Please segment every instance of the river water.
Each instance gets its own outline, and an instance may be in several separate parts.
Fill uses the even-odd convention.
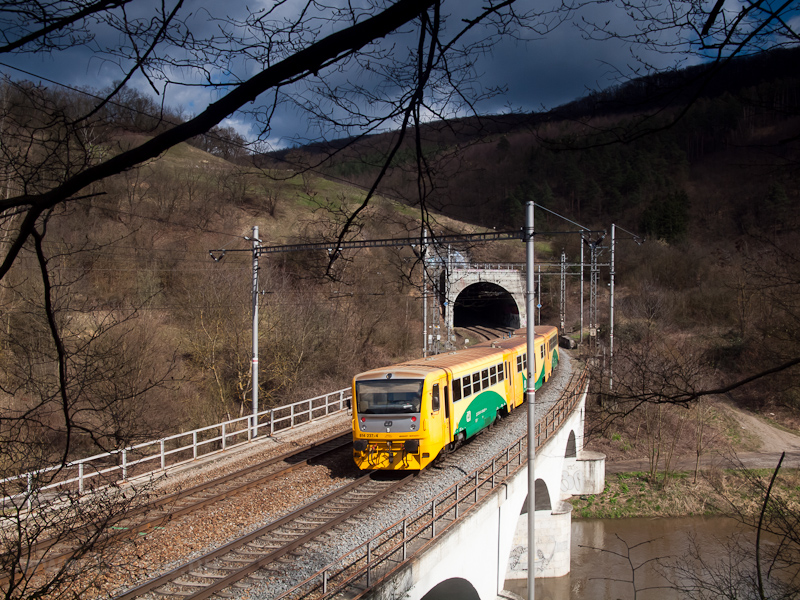
[[[682,575],[676,565],[682,561],[697,566],[698,561],[691,559],[693,548],[699,547],[703,562],[727,570],[732,555],[730,544],[734,539],[744,546],[740,555],[733,551],[733,565],[745,565],[752,560],[755,532],[731,519],[723,517],[687,517],[683,518],[633,519],[604,519],[572,520],[571,573],[558,579],[536,580],[536,600],[615,600],[619,599],[654,600],[673,600],[697,597],[696,593],[680,592],[673,587],[675,583],[685,586],[691,583],[691,579]],[[505,588],[527,598],[526,580],[507,580]],[[709,578],[707,571],[703,577]]]

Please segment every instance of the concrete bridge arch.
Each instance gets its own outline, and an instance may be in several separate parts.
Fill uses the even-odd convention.
[[[408,600],[429,600],[434,597],[459,598],[470,600],[495,600],[509,574],[518,578],[526,578],[527,553],[527,464],[501,484],[463,517],[427,544],[424,550],[410,559],[382,584],[372,589],[367,598],[393,597]],[[604,487],[604,455],[583,452],[583,423],[585,394],[569,418],[538,451],[536,457],[536,577],[559,577],[569,573],[571,506],[563,500],[571,495],[597,492]]]

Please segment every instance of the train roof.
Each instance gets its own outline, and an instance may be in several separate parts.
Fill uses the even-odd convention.
[[[481,345],[477,345],[466,349],[412,360],[397,364],[368,371],[355,376],[355,380],[368,379],[383,379],[390,373],[392,377],[403,378],[422,378],[434,371],[445,368],[450,369],[457,367],[467,366],[473,363],[479,364],[494,355],[502,356],[501,348]],[[520,343],[517,341],[512,347]]]
[[[522,328],[514,331],[510,337],[497,339],[479,343],[465,349],[427,357],[414,359],[405,362],[370,370],[356,375],[354,379],[359,380],[384,379],[391,374],[392,378],[423,378],[435,370],[463,367],[469,368],[470,364],[481,364],[494,355],[501,355],[503,351],[519,347],[527,342],[527,328]],[[558,331],[555,326],[535,326],[535,336],[539,339]]]
[[[549,335],[552,333],[558,333],[558,327],[551,325],[539,325],[534,327],[534,331],[536,335]],[[514,331],[512,335],[515,336],[520,336],[524,338],[527,334],[527,328],[519,328]]]

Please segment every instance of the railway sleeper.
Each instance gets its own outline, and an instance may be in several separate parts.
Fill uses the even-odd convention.
[[[234,551],[234,554],[244,557],[264,557],[270,553],[268,549],[265,551],[256,551],[238,550]]]
[[[153,591],[159,595],[164,597],[187,596],[187,597],[193,595],[196,591],[187,591],[183,590],[171,591],[163,591],[158,589]]]
[[[196,571],[190,571],[188,575],[199,578],[205,578],[214,580],[219,579],[223,579],[228,576],[222,574],[204,573],[200,573]]]
[[[247,547],[264,552],[271,552],[284,546],[286,542],[271,541],[264,544],[256,544],[251,542]]]
[[[288,535],[290,535],[292,540],[302,537],[315,530],[318,526],[299,526],[288,529]]]
[[[220,558],[220,562],[228,563],[243,564],[248,564],[252,562],[252,558],[247,558],[241,557],[241,558],[234,556],[227,555]],[[263,556],[262,554],[258,556]]]
[[[304,525],[311,525],[317,527],[326,523],[328,519],[318,518],[316,519],[298,519],[294,522]]]
[[[198,588],[205,588],[210,585],[206,582],[200,582],[183,580],[177,579],[179,580],[173,580],[171,584],[178,586]]]

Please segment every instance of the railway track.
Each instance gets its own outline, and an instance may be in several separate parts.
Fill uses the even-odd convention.
[[[486,341],[502,337],[515,331],[515,329],[511,327],[497,327],[495,328],[483,326],[470,326],[466,327],[458,327],[465,332],[469,332],[471,336],[479,342]]]
[[[282,477],[307,465],[311,461],[316,460],[350,447],[353,435],[349,432],[342,434],[337,434],[321,440],[298,447],[292,451],[195,486],[164,496],[130,511],[123,518],[112,522],[98,547],[163,526],[170,521],[203,509],[217,502]],[[74,540],[80,539],[83,529],[74,530],[72,539],[45,539],[30,547],[25,554],[32,558],[27,562],[32,565],[42,564],[45,554],[48,567],[62,564],[74,557],[77,550]],[[8,581],[8,575],[0,575],[0,583]]]
[[[285,562],[293,560],[302,546],[330,532],[338,525],[355,516],[402,487],[413,478],[414,474],[406,474],[400,479],[370,473],[301,508],[286,516],[124,593],[115,600],[128,600],[145,597],[172,597],[196,600],[223,594],[228,587],[248,588],[273,575],[283,574]]]

